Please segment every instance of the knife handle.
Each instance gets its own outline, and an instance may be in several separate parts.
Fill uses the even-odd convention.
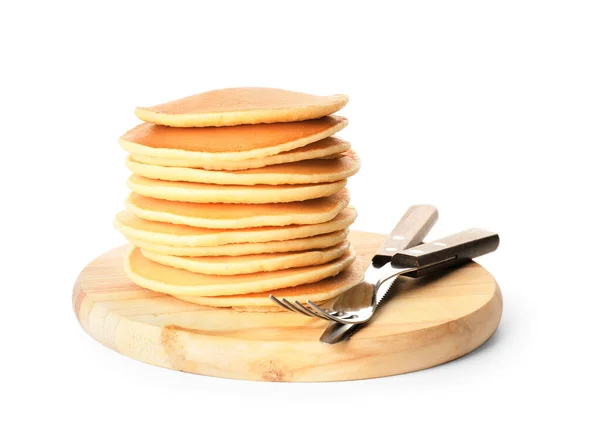
[[[434,206],[428,205],[414,205],[409,208],[387,238],[383,242],[373,259],[373,263],[377,266],[380,266],[391,261],[398,252],[416,245],[420,244],[438,219],[438,211]]]
[[[460,262],[480,256],[496,250],[499,244],[499,238],[498,234],[475,228],[474,228],[428,243],[402,251],[394,255],[392,259],[392,265],[395,267],[424,267],[439,263],[449,259],[452,263]]]

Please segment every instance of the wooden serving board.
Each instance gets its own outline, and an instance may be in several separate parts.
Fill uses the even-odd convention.
[[[492,275],[475,262],[436,277],[417,280],[402,278],[397,287],[401,294],[388,300],[370,324],[357,332],[350,340],[334,345],[320,344],[319,338],[326,325],[325,321],[287,312],[261,313],[238,312],[230,309],[205,307],[181,301],[172,297],[141,288],[129,281],[123,270],[124,246],[100,255],[81,272],[73,290],[73,306],[80,323],[87,333],[102,344],[122,354],[146,363],[187,372],[229,378],[271,381],[329,381],[373,378],[415,371],[451,361],[470,352],[485,342],[497,328],[502,312],[501,292]],[[354,231],[349,235],[359,258],[366,267],[385,235]]]

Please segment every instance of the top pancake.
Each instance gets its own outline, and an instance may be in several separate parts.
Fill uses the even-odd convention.
[[[144,121],[167,126],[180,127],[233,126],[247,124],[303,121],[322,117],[333,113],[344,107],[348,101],[348,97],[344,95],[319,96],[272,88],[246,87],[244,88],[233,88],[210,91],[150,107],[138,107],[135,112],[136,116]]]

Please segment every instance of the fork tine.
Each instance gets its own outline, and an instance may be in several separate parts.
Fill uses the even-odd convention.
[[[269,299],[282,308],[289,311],[296,312],[296,311],[289,308],[288,306],[278,299],[271,294],[270,296],[269,294]]]
[[[307,315],[309,315],[313,317],[317,317],[326,320],[328,320],[328,318],[319,314],[318,313],[306,308],[306,307],[296,300],[294,303],[297,308],[301,310]]]
[[[319,313],[323,315],[328,319],[339,323],[343,323],[339,318],[328,313],[312,302],[312,301],[308,300],[307,302],[313,312],[318,311],[314,314]]]
[[[289,309],[297,313],[299,313],[303,315],[310,316],[301,310],[297,308],[294,304],[288,301],[287,299],[283,298],[282,297],[282,301],[288,308]]]

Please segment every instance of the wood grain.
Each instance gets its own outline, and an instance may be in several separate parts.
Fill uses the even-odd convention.
[[[75,284],[73,295],[73,307],[79,321],[87,333],[104,345],[122,354],[146,363],[182,371],[229,378],[270,381],[329,381],[371,378],[404,373],[435,366],[455,359],[470,352],[486,341],[497,328],[502,312],[501,292],[493,277],[481,266],[473,262],[439,276],[416,280],[402,279],[396,287],[402,294],[387,301],[371,324],[358,332],[348,341],[333,346],[319,343],[318,338],[326,326],[326,322],[290,313],[246,313],[224,308],[205,307],[181,301],[166,295],[143,289],[130,282],[123,272],[123,255],[126,247],[120,247],[98,257],[83,270]],[[385,236],[378,234],[352,231],[350,237],[361,261],[367,266]]]

